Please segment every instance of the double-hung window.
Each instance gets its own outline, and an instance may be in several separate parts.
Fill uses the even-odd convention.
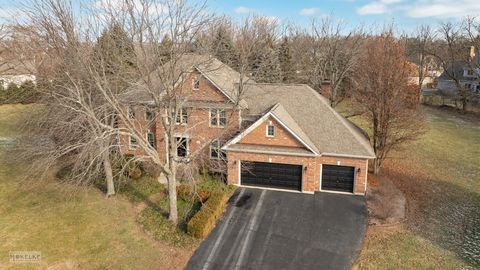
[[[156,148],[156,141],[155,134],[152,132],[148,132],[147,135],[147,139],[149,144],[152,148]]]
[[[225,127],[227,122],[225,110],[219,109],[210,109],[210,126],[217,127]]]
[[[138,145],[137,139],[133,136],[130,136],[130,148],[132,148],[132,149],[137,147]]]
[[[183,108],[179,109],[176,115],[176,124],[187,124],[188,120],[188,113],[187,108]]]
[[[180,137],[176,137],[176,141],[177,147],[176,145],[177,153],[177,157],[186,157],[188,154],[188,138],[179,136]]]
[[[275,135],[275,127],[271,122],[267,125],[266,130],[266,136],[269,137],[274,137]]]
[[[194,76],[192,80],[192,89],[195,90],[199,90],[200,88],[200,81],[199,76]]]
[[[210,158],[213,159],[219,159],[226,160],[226,155],[225,151],[221,150],[221,144],[220,140],[216,139],[215,141],[214,139],[210,145]]]

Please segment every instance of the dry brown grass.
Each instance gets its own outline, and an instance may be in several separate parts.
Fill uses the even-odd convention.
[[[408,146],[405,150],[396,152],[384,165],[382,174],[387,177],[404,193],[407,200],[407,219],[402,227],[393,230],[371,227],[368,230],[364,248],[355,267],[362,269],[474,269],[480,266],[480,185],[478,181],[480,177],[480,120],[453,112],[428,108],[426,111],[429,130],[420,140]]]
[[[137,222],[135,205],[128,199],[121,195],[108,199],[97,189],[92,187],[82,188],[60,183],[51,176],[42,181],[22,181],[26,166],[11,162],[6,155],[5,149],[10,146],[0,145],[0,269],[183,269],[196,248],[197,242],[191,245],[180,247],[152,239],[148,236]],[[16,116],[26,110],[30,110],[30,106],[14,105],[0,106],[0,136],[14,136],[16,132]],[[10,251],[41,251],[43,260],[38,263],[11,263],[8,255]]]

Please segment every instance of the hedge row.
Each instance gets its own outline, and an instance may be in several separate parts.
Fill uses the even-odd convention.
[[[177,196],[181,199],[188,202],[195,202],[199,201],[203,203],[208,200],[208,199],[211,195],[212,192],[211,192],[205,188],[201,188],[195,193],[191,185],[187,184],[181,184],[177,186]]]
[[[211,195],[206,202],[198,212],[192,217],[188,223],[187,228],[188,234],[195,237],[200,238],[205,238],[215,226],[216,222],[221,215],[225,207],[229,197],[229,193],[225,192],[216,192],[211,194]]]

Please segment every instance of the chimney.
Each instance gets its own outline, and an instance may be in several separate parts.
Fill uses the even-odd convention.
[[[475,48],[474,46],[470,46],[469,59],[471,61],[473,61],[475,57]]]

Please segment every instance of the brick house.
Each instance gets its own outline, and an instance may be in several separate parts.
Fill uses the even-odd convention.
[[[236,185],[297,191],[307,193],[318,191],[338,192],[365,195],[367,183],[368,160],[375,158],[374,152],[363,132],[331,108],[327,100],[307,85],[299,84],[273,84],[255,83],[252,79],[244,84],[242,93],[238,93],[239,74],[231,68],[214,58],[196,55],[186,55],[180,60],[183,77],[182,82],[177,88],[184,100],[181,112],[176,120],[177,128],[177,155],[188,157],[189,153],[202,152],[202,160],[209,164],[218,164],[222,159],[228,183]],[[137,118],[140,126],[145,126],[145,133],[159,153],[165,148],[162,126],[159,119],[151,116],[148,110],[148,96],[142,94],[140,89],[136,89],[132,96],[138,102],[131,109]],[[122,138],[123,152],[136,154],[135,142],[128,138]],[[137,117],[142,114],[146,117]]]

